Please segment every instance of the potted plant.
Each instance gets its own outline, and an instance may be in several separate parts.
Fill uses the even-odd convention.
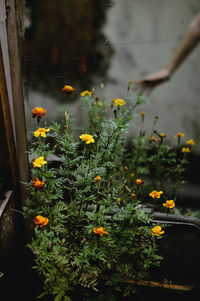
[[[144,136],[141,131],[134,153],[127,149],[126,135],[131,121],[134,116],[133,112],[139,105],[145,102],[140,93],[135,97],[129,96],[131,81],[127,88],[127,98],[114,98],[108,103],[104,96],[96,96],[94,92],[86,90],[81,93],[81,99],[87,109],[88,122],[79,131],[73,131],[73,120],[66,109],[63,113],[63,123],[54,122],[47,127],[41,125],[47,113],[42,107],[32,109],[32,117],[36,120],[37,126],[33,134],[33,140],[29,153],[32,157],[30,182],[25,183],[30,195],[23,207],[23,215],[30,223],[30,239],[28,246],[33,253],[37,272],[41,275],[43,280],[44,290],[40,297],[47,295],[54,296],[56,301],[61,300],[73,300],[73,291],[82,288],[83,294],[91,290],[98,291],[99,285],[103,278],[105,286],[109,286],[116,291],[122,291],[125,297],[135,292],[135,283],[149,280],[151,270],[153,266],[159,266],[162,259],[161,255],[158,251],[158,243],[165,233],[165,223],[159,223],[152,219],[152,214],[143,209],[144,197],[160,197],[163,192],[155,189],[149,192],[152,178],[150,165],[144,166],[143,159],[152,151],[154,157],[154,148],[148,149],[143,142]],[[76,92],[72,86],[66,85],[62,90],[67,97]],[[164,152],[162,142],[164,137],[159,133],[160,140],[157,151]],[[186,162],[185,158],[181,158],[180,165],[177,169],[181,173]],[[59,159],[56,163],[49,160],[55,154]],[[174,161],[174,155],[167,160]],[[101,93],[104,85],[101,85]],[[144,112],[141,119],[144,120]]]

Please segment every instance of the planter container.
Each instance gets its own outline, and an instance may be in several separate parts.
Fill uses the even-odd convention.
[[[200,285],[200,219],[194,217],[181,215],[167,214],[157,212],[153,212],[153,221],[158,224],[166,224],[165,233],[163,238],[159,240],[159,249],[164,258],[160,266],[151,270],[151,280],[158,286],[180,291],[189,291],[193,290]]]

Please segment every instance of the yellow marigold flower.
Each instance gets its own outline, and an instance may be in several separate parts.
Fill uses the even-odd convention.
[[[144,184],[144,181],[141,179],[136,179],[134,182],[135,184],[140,185]]]
[[[132,193],[131,196],[131,198],[135,198],[136,194],[134,193]]]
[[[163,206],[167,208],[171,209],[175,207],[175,204],[173,200],[167,200],[164,204],[163,202]]]
[[[119,98],[114,100],[114,105],[117,106],[123,106],[127,103],[122,99]]]
[[[142,118],[144,118],[146,116],[146,112],[142,112],[140,113]]]
[[[84,91],[80,94],[82,97],[87,96],[92,96],[93,92],[91,91],[86,90]]]
[[[157,142],[157,138],[153,136],[151,136],[150,139],[152,141]]]
[[[62,89],[62,92],[65,94],[70,94],[74,93],[74,88],[73,87],[69,85],[65,85]]]
[[[47,225],[49,220],[47,219],[49,218],[45,217],[39,215],[35,217],[34,220],[35,224],[39,225],[40,229],[41,228]]]
[[[160,198],[160,195],[163,194],[163,191],[161,191],[153,190],[150,194],[149,192],[149,196],[151,196],[153,198]]]
[[[41,181],[37,178],[35,178],[32,183],[32,186],[38,189],[40,189],[44,187],[45,183],[42,181]]]
[[[187,141],[186,144],[191,146],[195,145],[194,141],[192,140],[194,139],[191,139]]]
[[[87,134],[83,134],[79,136],[81,140],[86,142],[86,144],[94,143],[95,141],[92,135]]]
[[[183,137],[184,137],[184,134],[179,132],[173,137],[175,138],[180,137],[178,138]]]
[[[192,152],[191,151],[191,149],[190,148],[182,147],[181,152],[186,153]]]
[[[163,133],[161,133],[158,135],[162,138],[165,138],[167,136]]]
[[[34,132],[34,136],[37,137],[41,135],[41,137],[45,137],[44,138],[46,137],[46,132],[49,132],[50,131],[49,127],[48,129],[42,128],[40,128]]]
[[[119,204],[121,202],[121,198],[117,198],[116,202],[117,201]]]
[[[48,162],[43,159],[45,158],[40,156],[39,158],[35,159],[32,163],[34,168],[38,167],[39,168],[43,167],[41,166],[43,165],[47,163]]]
[[[44,116],[46,115],[46,110],[41,107],[37,107],[33,109],[32,112],[32,118],[38,117],[36,118],[39,120]]]
[[[133,177],[136,175],[133,173],[132,172],[130,176]]]
[[[101,177],[100,176],[96,176],[94,179],[95,181],[100,182],[101,182]]]
[[[98,235],[103,236],[104,234],[108,234],[108,232],[103,228],[105,227],[98,227],[100,228],[95,228],[93,229],[93,233],[97,234]]]
[[[151,229],[152,230],[152,234],[156,236],[160,236],[160,235],[164,234],[164,231],[161,230],[163,229],[159,226],[157,226]]]

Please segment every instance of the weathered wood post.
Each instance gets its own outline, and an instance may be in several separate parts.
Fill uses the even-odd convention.
[[[18,256],[23,257],[24,233],[23,216],[15,210],[20,210],[27,195],[25,187],[21,182],[27,182],[29,179],[29,174],[28,157],[26,152],[27,148],[27,142],[26,125],[24,109],[24,103],[22,83],[20,51],[16,17],[16,7],[19,3],[19,14],[23,15],[23,1],[19,0],[17,1],[1,0],[0,3],[0,171],[0,175],[9,188],[4,192],[4,197],[0,199],[0,272],[7,274],[14,275],[13,271],[16,270],[16,266],[21,263]]]
[[[19,180],[24,182],[28,181],[29,175],[27,151],[27,143],[26,122],[25,117],[24,102],[22,82],[21,62],[19,44],[20,46],[20,40],[22,37],[23,28],[23,24],[19,24],[20,27],[19,32],[21,33],[21,37],[19,37],[17,26],[16,9],[16,4],[18,7],[18,13],[21,17],[20,20],[23,19],[23,5],[24,1],[19,1],[7,0],[7,31],[8,45],[10,65],[11,85],[12,89],[13,101],[14,123],[16,138],[16,142],[17,156],[18,166]],[[20,202],[23,203],[27,195],[24,185],[18,182],[20,195]]]

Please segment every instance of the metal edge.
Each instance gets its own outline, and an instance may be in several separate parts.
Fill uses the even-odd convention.
[[[153,212],[152,214],[153,216],[152,221],[157,222],[159,222],[171,224],[176,224],[189,225],[195,227],[199,230],[200,230],[200,219],[195,217],[191,217],[182,215],[176,215],[168,214],[157,212]]]
[[[3,201],[0,207],[0,219],[3,214],[3,212],[4,212],[6,207],[8,203],[11,198],[12,194],[13,196],[13,191],[12,190],[8,191],[5,193],[6,197]]]

